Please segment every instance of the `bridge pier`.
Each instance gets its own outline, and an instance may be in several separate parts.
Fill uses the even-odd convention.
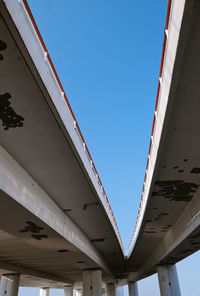
[[[0,295],[3,296],[18,296],[18,292],[20,279],[20,274],[6,274],[1,277],[0,288]]]
[[[106,288],[107,296],[115,296],[116,294],[116,284],[114,283],[106,283]]]
[[[84,271],[83,274],[83,296],[101,296],[102,284],[102,274],[101,270],[90,270],[88,271]]]
[[[164,266],[158,266],[157,268],[159,284],[160,288],[160,292],[161,296],[181,296],[180,288],[177,274],[176,267],[175,265],[168,265]]]
[[[128,282],[128,284],[129,296],[138,296],[138,289],[137,282]]]
[[[73,296],[73,286],[67,286],[69,287],[65,287],[64,290],[64,296]]]
[[[50,292],[50,289],[48,288],[40,288],[40,296],[49,296]]]

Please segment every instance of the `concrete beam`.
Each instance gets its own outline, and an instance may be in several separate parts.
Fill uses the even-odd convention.
[[[0,145],[0,161],[1,165],[0,170],[0,190],[1,190],[11,197],[50,227],[85,254],[103,269],[106,273],[112,274],[107,264],[99,252],[86,236],[58,206],[38,184],[29,175],[4,149]]]
[[[23,267],[10,264],[9,263],[0,261],[0,268],[3,269],[11,271],[14,273],[17,273],[15,272],[22,274],[30,275],[35,277],[44,279],[49,280],[51,280],[59,283],[72,284],[72,281],[68,279],[64,278],[62,278],[55,276],[51,274],[50,276],[50,274],[39,271],[39,272],[36,270]]]

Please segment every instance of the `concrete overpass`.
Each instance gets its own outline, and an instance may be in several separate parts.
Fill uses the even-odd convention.
[[[158,271],[160,281],[161,295],[180,295],[177,277],[174,264],[199,249],[200,243],[199,234],[200,212],[199,195],[200,173],[199,150],[200,142],[198,138],[200,124],[198,114],[200,86],[199,88],[199,62],[200,2],[196,0],[173,0],[168,2],[157,94],[149,151],[140,206],[134,232],[130,243],[128,257],[125,256],[117,225],[99,176],[59,79],[29,8],[25,0],[0,0],[0,75],[1,79],[0,100],[0,117],[2,125],[0,131],[0,265],[2,277],[1,294],[6,292],[11,296],[16,296],[19,285],[42,287],[41,295],[48,295],[50,287],[65,288],[65,295],[72,295],[73,288],[82,291],[84,295],[101,295],[101,291],[107,290],[107,296],[114,295],[117,282],[119,286],[129,282],[129,295],[138,295],[136,281]]]

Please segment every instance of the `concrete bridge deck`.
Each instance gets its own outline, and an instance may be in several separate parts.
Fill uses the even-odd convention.
[[[141,201],[136,224],[130,244],[128,258],[125,256],[118,228],[101,181],[58,77],[28,6],[25,0],[0,0],[0,75],[1,79],[0,98],[0,118],[2,124],[0,128],[0,260],[1,273],[10,277],[14,273],[21,274],[21,284],[26,285],[44,285],[49,287],[56,286],[77,285],[80,289],[86,283],[84,295],[100,295],[99,281],[102,273],[103,280],[107,285],[107,295],[114,295],[116,282],[121,286],[129,281],[130,295],[138,295],[135,282],[158,271],[161,279],[166,276],[171,285],[166,287],[160,282],[162,295],[179,295],[176,272],[173,265],[199,249],[200,245],[199,231],[200,219],[199,188],[200,184],[199,139],[200,118],[199,114],[200,74],[200,61],[199,57],[200,47],[199,35],[200,29],[200,2],[196,0],[176,0],[168,1],[168,5],[154,118]],[[88,287],[95,287],[92,292]]]

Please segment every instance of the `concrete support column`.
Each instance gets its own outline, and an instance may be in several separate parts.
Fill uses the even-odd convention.
[[[102,274],[101,270],[90,270],[88,271],[84,271],[83,274],[83,296],[101,296],[102,284]]]
[[[11,279],[11,284],[10,295],[8,296],[17,296],[18,294],[19,286],[20,278],[20,274],[14,274],[8,277]]]
[[[0,295],[3,296],[18,296],[19,283],[20,279],[20,274],[6,274],[1,277],[0,290]]]
[[[116,284],[114,283],[106,283],[106,288],[107,296],[115,296],[116,294]]]
[[[168,265],[164,266],[158,266],[157,268],[159,284],[160,288],[160,292],[161,296],[181,296],[180,288],[177,274],[176,267],[175,265]]]
[[[1,277],[0,288],[0,295],[4,296],[5,295],[9,295],[10,285],[8,278],[4,276]]]
[[[64,296],[73,296],[73,286],[67,286],[69,287],[64,287]]]
[[[50,290],[50,289],[46,287],[44,288],[40,288],[40,296],[49,296]]]
[[[138,289],[137,282],[128,282],[128,284],[129,296],[138,296]]]

